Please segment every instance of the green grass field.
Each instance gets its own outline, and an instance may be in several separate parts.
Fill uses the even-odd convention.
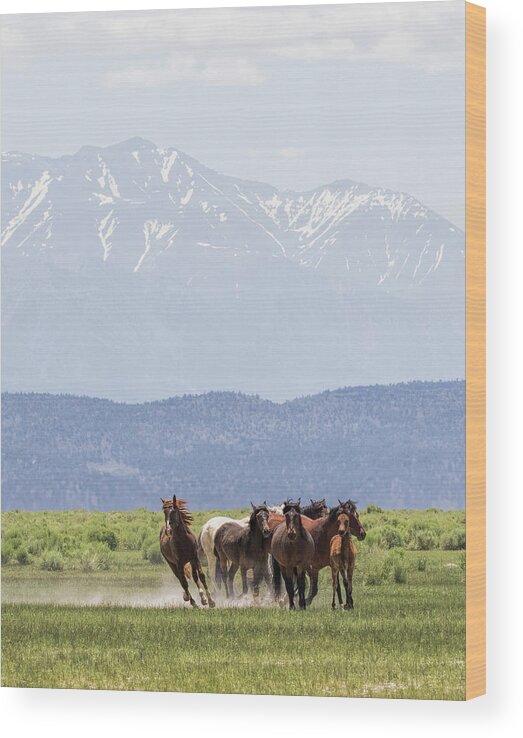
[[[129,513],[3,513],[2,590],[2,682],[4,686],[155,690],[172,691],[446,699],[465,699],[465,619],[464,552],[449,540],[465,521],[463,512],[420,511],[371,511],[360,516],[368,531],[367,540],[359,544],[354,585],[355,610],[331,612],[329,571],[323,570],[319,595],[308,612],[291,612],[272,606],[252,607],[250,597],[242,607],[227,607],[221,602],[215,610],[194,610],[182,605],[180,589],[165,564],[156,563],[148,536],[157,534],[162,515],[140,511]],[[214,512],[196,514],[196,529]]]

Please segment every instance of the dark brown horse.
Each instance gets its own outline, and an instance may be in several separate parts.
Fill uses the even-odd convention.
[[[202,605],[208,605],[213,608],[215,604],[208,590],[206,580],[199,560],[197,539],[190,527],[192,523],[192,516],[187,508],[184,500],[178,499],[173,495],[172,501],[162,499],[165,523],[160,532],[160,548],[163,556],[184,590],[183,599],[196,608],[198,606],[189,591],[187,577],[191,576],[198,588]]]
[[[295,609],[294,600],[296,584],[300,609],[306,609],[305,588],[305,574],[311,564],[314,554],[314,543],[312,537],[303,524],[304,518],[301,514],[299,503],[293,503],[289,501],[283,506],[283,514],[285,521],[279,524],[273,531],[271,542],[271,552],[273,559],[279,566],[274,582],[275,596],[279,599],[281,583],[279,572],[283,575],[289,601],[289,609]]]
[[[325,497],[321,500],[314,500],[310,499],[310,504],[302,508],[301,514],[311,519],[317,519],[326,516],[329,512],[329,508],[326,502]]]
[[[253,569],[253,594],[256,598],[259,593],[259,586],[262,580],[269,582],[268,565],[268,539],[270,535],[270,530],[268,525],[269,511],[266,503],[256,506],[252,503],[252,510],[247,527],[235,522],[225,523],[218,528],[214,540],[214,552],[216,559],[216,584],[219,588],[223,579],[227,598],[234,597],[234,576],[240,567],[242,582],[242,593],[246,595],[248,591],[247,574],[248,570]]]
[[[353,501],[349,500],[343,503],[339,501],[339,505],[331,509],[328,516],[314,521],[310,521],[307,527],[313,538],[315,545],[315,552],[310,571],[310,586],[307,598],[307,604],[311,603],[318,591],[318,577],[320,569],[330,565],[330,543],[332,538],[339,533],[340,518],[344,515],[348,516],[350,533],[354,535],[360,541],[365,538],[366,533],[360,521],[356,505]],[[350,579],[350,600],[352,603],[352,573]],[[356,551],[354,547],[352,553],[354,559]],[[354,569],[354,561],[351,568]]]

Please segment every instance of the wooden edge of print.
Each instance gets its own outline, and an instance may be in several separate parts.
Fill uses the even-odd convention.
[[[486,378],[486,324],[485,319],[486,297],[486,235],[485,220],[486,198],[485,191],[486,164],[485,134],[486,88],[486,13],[484,8],[467,2],[466,7],[466,700],[486,693],[486,432],[485,386]]]

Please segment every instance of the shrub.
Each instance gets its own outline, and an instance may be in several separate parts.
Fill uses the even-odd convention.
[[[25,548],[21,548],[17,550],[16,555],[16,559],[20,565],[26,565],[30,563],[30,560],[28,552]]]
[[[427,562],[425,558],[419,558],[417,561],[417,567],[416,567],[418,571],[425,571]]]
[[[368,506],[367,504],[366,512],[367,514],[372,513],[382,513],[383,509],[382,508],[378,506],[373,504],[369,504]]]
[[[461,552],[463,553],[460,556],[460,567],[464,572],[466,569],[466,556],[465,552]]]
[[[153,543],[150,543],[144,547],[143,552],[143,558],[155,565],[165,562],[161,553],[158,540]]]
[[[41,569],[52,571],[62,571],[64,567],[64,558],[61,552],[55,549],[44,551],[44,552],[40,559],[39,565]]]
[[[380,567],[375,565],[368,568],[365,577],[365,584],[371,586],[381,585],[384,579],[382,567]]]
[[[391,527],[385,526],[383,537],[386,548],[391,549],[399,547],[403,547],[405,543],[402,533],[396,527]]]
[[[80,568],[84,571],[89,571],[108,570],[112,567],[114,560],[114,555],[105,544],[101,543],[99,544],[94,544],[86,547],[80,552],[79,560]]]
[[[147,532],[143,529],[137,529],[133,528],[129,530],[124,530],[120,538],[121,547],[126,550],[135,551],[139,551],[142,547]]]
[[[38,539],[32,539],[29,543],[27,547],[28,553],[34,556],[39,556],[44,548],[44,544],[42,540]]]
[[[113,530],[111,530],[105,526],[101,526],[97,528],[91,528],[88,533],[88,540],[91,542],[100,542],[106,544],[109,549],[113,551],[117,549],[118,543],[117,537]]]
[[[14,551],[12,545],[6,541],[2,541],[1,554],[1,565],[7,565],[14,556]]]
[[[439,541],[437,534],[432,530],[428,528],[423,528],[413,531],[409,546],[415,550],[430,550],[438,547]]]
[[[395,582],[401,584],[406,583],[407,579],[407,569],[403,563],[395,563],[393,570],[393,577]]]
[[[466,528],[459,527],[444,533],[441,538],[441,548],[448,550],[463,550],[466,546]]]

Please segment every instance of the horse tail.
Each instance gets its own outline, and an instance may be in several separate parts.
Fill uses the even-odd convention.
[[[215,564],[215,585],[217,590],[221,590],[221,586],[223,578],[223,574],[219,558],[217,554],[216,548],[214,548]]]

